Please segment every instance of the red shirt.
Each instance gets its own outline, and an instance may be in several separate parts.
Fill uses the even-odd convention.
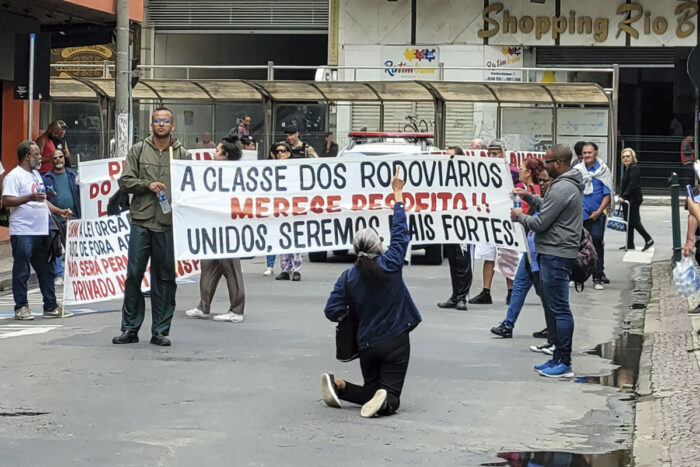
[[[42,137],[45,143],[43,150],[41,154],[42,160],[49,159],[43,162],[39,170],[42,175],[52,169],[53,166],[51,161],[51,157],[56,149],[54,142],[50,138],[45,135],[41,135],[37,140],[37,144]]]

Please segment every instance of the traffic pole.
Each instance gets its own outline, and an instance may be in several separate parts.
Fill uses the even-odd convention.
[[[674,171],[670,176],[669,180],[671,191],[672,232],[673,248],[673,253],[672,257],[674,265],[681,259],[681,249],[680,224],[679,199],[679,183],[678,176]]]
[[[113,157],[123,157],[127,155],[129,144],[129,91],[131,71],[129,61],[129,0],[116,0],[117,25],[116,26],[116,45],[115,94],[115,124],[116,154],[110,155]]]

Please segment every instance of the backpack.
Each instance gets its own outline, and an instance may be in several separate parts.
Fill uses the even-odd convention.
[[[584,228],[582,228],[580,243],[576,258],[571,275],[571,280],[574,282],[576,291],[579,292],[583,291],[585,283],[595,270],[598,257],[590,233]]]

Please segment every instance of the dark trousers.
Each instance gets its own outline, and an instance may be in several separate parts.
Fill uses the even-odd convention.
[[[634,240],[634,231],[637,230],[644,240],[645,243],[651,240],[651,235],[646,231],[641,222],[640,212],[641,202],[630,202],[629,209],[627,203],[623,203],[623,214],[626,219],[628,219],[627,236],[627,249],[635,249]]]
[[[56,309],[57,305],[54,286],[54,274],[53,263],[49,262],[48,236],[12,235],[10,239],[11,243],[13,259],[12,274],[12,287],[15,310],[28,306],[27,285],[30,275],[30,264],[34,269],[36,273],[43,299],[43,311],[52,311]]]
[[[559,257],[557,256],[540,254],[538,257],[540,269],[541,291],[545,306],[555,321],[555,342],[554,360],[570,366],[571,360],[571,353],[574,328],[574,321],[569,302],[569,281],[575,259]]]
[[[161,232],[156,232],[132,223],[129,242],[127,274],[122,312],[122,331],[131,331],[138,332],[143,322],[145,315],[145,303],[144,296],[141,290],[141,285],[147,265],[150,258],[152,325],[151,330],[152,334],[168,335],[175,307],[176,284],[175,279],[175,265],[172,230]]]
[[[236,258],[228,258],[224,259],[201,260],[200,289],[200,301],[198,307],[204,313],[209,314],[212,300],[221,276],[225,277],[229,295],[230,305],[228,311],[241,315],[244,315],[245,299],[245,294],[242,269],[240,259]]]
[[[390,338],[371,347],[360,351],[360,365],[365,385],[360,386],[347,382],[343,391],[338,395],[340,399],[359,405],[363,405],[371,399],[379,388],[387,391],[386,407],[378,414],[383,415],[393,414],[400,406],[400,397],[408,366],[410,354],[410,342],[408,334],[404,333],[398,336]]]
[[[604,274],[604,237],[606,222],[606,215],[601,215],[595,221],[588,219],[583,222],[583,225],[590,234],[592,238],[596,252],[598,257],[595,270],[593,274],[593,280],[596,281],[600,280]]]
[[[459,244],[445,244],[444,249],[449,265],[452,289],[451,301],[466,300],[469,293],[473,277],[471,263],[471,258],[470,249],[463,251]]]
[[[533,275],[533,282],[536,291],[542,302],[547,332],[547,340],[549,345],[555,345],[556,341],[556,320],[553,314],[547,305],[546,300],[546,295],[542,289],[541,272],[535,272]]]

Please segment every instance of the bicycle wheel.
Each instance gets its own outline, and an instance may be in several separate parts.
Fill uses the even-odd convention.
[[[418,129],[412,124],[405,124],[403,130],[405,132],[418,132]]]
[[[417,124],[418,129],[417,131],[426,133],[429,132],[429,126],[426,120],[422,119],[418,122],[418,126]]]

